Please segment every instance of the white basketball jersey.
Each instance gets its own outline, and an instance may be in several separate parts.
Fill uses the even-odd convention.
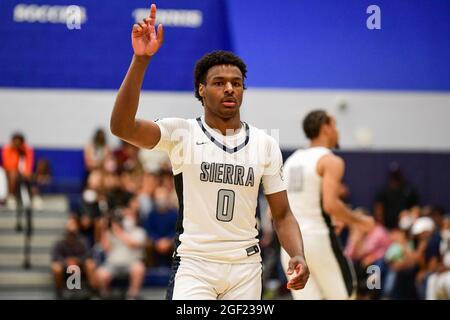
[[[282,164],[281,150],[275,140],[260,130],[244,123],[237,134],[225,136],[207,126],[203,118],[191,119],[166,118],[156,121],[161,131],[161,138],[156,148],[168,152],[172,165],[177,193],[180,205],[180,211],[177,225],[176,254],[181,257],[194,257],[214,262],[237,263],[252,263],[261,261],[256,228],[256,210],[259,185],[262,181],[265,194],[275,193],[286,189],[281,170]]]
[[[314,147],[312,148],[298,150],[291,155],[286,161],[284,168],[288,191],[288,197],[291,208],[294,215],[297,219],[301,227],[301,231],[306,234],[311,233],[315,234],[320,233],[324,234],[330,232],[324,219],[324,213],[322,207],[322,177],[317,174],[317,164],[324,155],[332,153],[329,149],[322,147]]]

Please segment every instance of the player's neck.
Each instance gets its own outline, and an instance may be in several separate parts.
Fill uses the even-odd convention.
[[[321,147],[330,148],[330,146],[326,138],[320,137],[319,137],[310,141],[310,148],[315,147]]]
[[[205,123],[211,128],[219,131],[224,135],[228,135],[233,134],[238,132],[235,132],[241,128],[241,126],[240,116],[238,113],[237,115],[233,117],[228,119],[224,119],[216,116],[214,116],[208,113],[205,113],[204,118]]]

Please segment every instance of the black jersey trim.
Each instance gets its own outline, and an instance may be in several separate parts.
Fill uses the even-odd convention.
[[[180,239],[180,235],[183,234],[184,230],[183,224],[184,212],[183,186],[183,177],[181,173],[174,176],[174,182],[179,204],[179,212],[176,224],[175,248],[173,256],[172,269],[167,290],[166,297],[167,300],[172,300],[176,274],[178,270],[180,263],[180,258],[177,253],[177,249],[181,243]]]
[[[248,144],[250,136],[249,127],[247,123],[243,122],[245,129],[246,133],[246,137],[244,142],[237,146],[233,148],[229,148],[218,141],[211,134],[204,126],[200,117],[196,118],[198,124],[206,136],[217,146],[224,151],[230,153],[234,153],[240,150],[246,146]]]
[[[356,279],[354,271],[352,266],[346,257],[344,256],[343,251],[341,244],[334,231],[331,220],[329,215],[324,211],[321,198],[321,210],[322,216],[324,220],[329,231],[329,236],[333,252],[338,263],[345,285],[349,299],[353,295],[356,289]]]

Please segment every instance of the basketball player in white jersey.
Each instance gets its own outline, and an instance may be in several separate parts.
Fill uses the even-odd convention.
[[[341,248],[333,229],[331,217],[346,224],[368,231],[375,225],[372,217],[354,213],[341,201],[340,196],[342,186],[341,181],[344,174],[344,163],[343,159],[332,153],[331,149],[338,146],[338,133],[335,119],[324,111],[317,110],[309,113],[303,121],[303,127],[305,134],[310,141],[310,148],[297,150],[287,159],[284,167],[285,177],[288,187],[288,196],[292,211],[302,227],[302,231],[305,253],[311,273],[310,278],[304,289],[300,291],[291,291],[295,300],[314,299],[348,299],[354,297],[355,281],[352,267],[344,256]],[[286,251],[282,250],[281,255],[282,264],[286,266],[289,260]]]
[[[295,290],[303,288],[309,276],[308,268],[304,258],[301,233],[298,224],[289,207],[285,185],[281,171],[282,161],[280,149],[274,138],[240,120],[240,108],[243,96],[246,67],[240,58],[228,52],[218,51],[206,55],[197,62],[195,69],[195,94],[204,107],[204,115],[195,119],[166,118],[153,122],[135,118],[144,75],[151,58],[159,49],[163,41],[163,29],[161,25],[155,30],[156,7],[152,4],[149,17],[132,28],[132,43],[134,54],[130,67],[118,93],[111,118],[111,131],[120,138],[142,148],[157,149],[167,152],[171,160],[180,208],[174,257],[173,272],[167,295],[167,299],[261,299],[261,260],[258,242],[255,216],[259,186],[261,181],[273,214],[274,224],[281,243],[289,256],[287,270],[293,277],[287,286]]]

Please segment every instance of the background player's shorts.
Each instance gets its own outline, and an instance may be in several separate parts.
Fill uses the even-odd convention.
[[[319,300],[323,299],[338,300],[344,300],[354,298],[356,280],[352,266],[342,253],[342,250],[334,234],[331,236],[327,234],[302,234],[304,244],[305,256],[310,272],[310,276],[308,281],[303,290],[291,290],[294,300]],[[281,260],[285,273],[288,269],[289,255],[281,248]]]
[[[178,267],[174,267],[174,273],[170,282],[167,294],[167,299],[179,300],[183,299],[192,300],[260,300],[262,291],[262,263],[237,264],[217,263],[196,259],[183,257],[179,261]]]

